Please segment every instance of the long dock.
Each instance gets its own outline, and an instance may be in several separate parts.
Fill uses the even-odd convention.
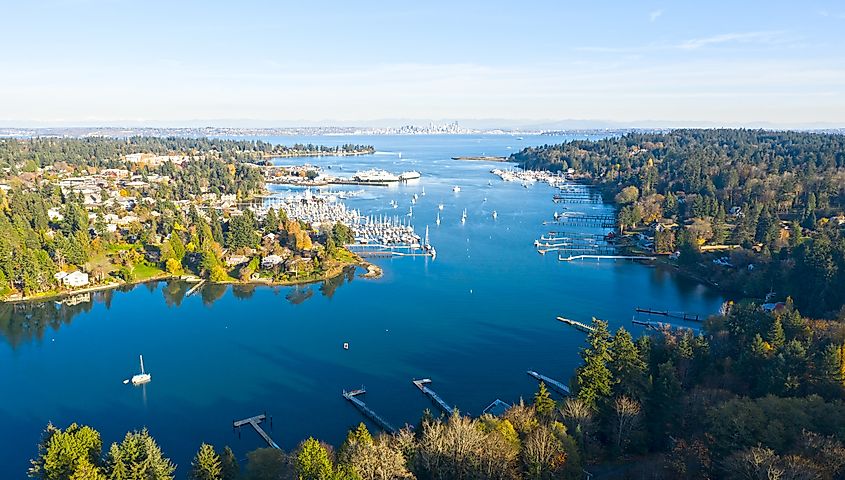
[[[560,382],[544,375],[540,374],[535,371],[530,370],[526,372],[530,376],[542,382],[554,390],[563,395],[569,396],[571,393],[570,389],[567,386]]]
[[[644,326],[649,329],[653,330],[658,331],[662,330],[666,328],[682,330],[688,330],[695,334],[700,333],[700,329],[684,326],[667,323],[659,322],[642,321],[634,319],[632,319],[632,323],[638,325]]]
[[[414,385],[415,385],[419,388],[421,392],[430,397],[438,406],[442,411],[449,415],[452,415],[454,411],[454,408],[447,404],[442,398],[426,385],[432,382],[432,379],[424,378],[426,379],[413,380]]]
[[[253,427],[258,434],[262,437],[269,447],[281,450],[281,449],[272,439],[260,426],[259,424],[266,419],[266,415],[261,414],[256,416],[251,417],[241,420],[233,421],[233,428],[238,428],[244,425],[249,424]]]
[[[591,332],[595,330],[595,328],[589,325],[587,325],[581,322],[570,319],[560,316],[556,319],[562,322],[575,327],[580,330],[587,332]]]
[[[639,313],[644,313],[654,315],[658,315],[670,317],[677,318],[688,321],[701,321],[699,314],[692,314],[685,312],[678,312],[655,310],[648,308],[642,308],[638,307],[634,310]]]
[[[369,418],[385,431],[389,433],[395,433],[396,429],[385,420],[368,407],[364,402],[357,398],[358,395],[362,395],[366,393],[366,390],[363,388],[349,391],[343,390],[343,397],[349,401],[361,411],[365,416]]]
[[[618,255],[590,255],[587,254],[583,255],[575,255],[564,257],[559,255],[558,258],[559,261],[571,261],[585,259],[594,259],[599,260],[603,259],[618,260],[654,260],[657,258],[653,256],[640,256]]]
[[[190,289],[187,292],[185,296],[187,297],[190,296],[198,291],[206,282],[204,279],[200,281]]]

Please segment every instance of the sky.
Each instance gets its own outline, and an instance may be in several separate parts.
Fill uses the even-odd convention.
[[[231,126],[363,125],[379,123],[459,120],[494,123],[499,126],[546,125],[569,120],[635,125],[771,126],[787,128],[845,127],[845,1],[600,1],[378,1],[0,0],[0,126],[96,125]]]

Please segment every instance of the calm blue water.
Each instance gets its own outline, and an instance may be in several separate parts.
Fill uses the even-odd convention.
[[[94,304],[59,308],[53,303],[0,310],[0,478],[22,478],[42,430],[49,420],[63,427],[74,421],[91,425],[101,431],[105,445],[120,439],[127,430],[147,427],[184,474],[201,441],[233,447],[238,455],[262,445],[254,431],[243,429],[240,440],[232,430],[231,421],[265,412],[274,417],[271,436],[287,450],[309,435],[339,444],[348,428],[363,419],[341,396],[341,390],[366,386],[365,402],[396,426],[415,422],[431,403],[411,383],[413,378],[432,377],[434,390],[466,413],[477,414],[497,397],[509,402],[534,395],[536,383],[524,373],[530,368],[567,382],[577,364],[585,335],[554,320],[558,314],[588,322],[592,315],[640,333],[630,322],[635,305],[707,314],[715,312],[723,299],[714,291],[664,270],[631,263],[558,262],[554,254],[538,255],[532,242],[550,228],[540,224],[555,212],[550,186],[505,184],[487,172],[498,164],[452,161],[454,155],[506,155],[524,146],[562,141],[553,137],[466,136],[396,137],[358,137],[269,138],[282,143],[309,142],[325,144],[372,143],[380,153],[356,158],[325,157],[308,161],[345,173],[376,165],[396,173],[413,169],[423,173],[420,183],[387,188],[369,187],[366,195],[346,202],[361,212],[407,214],[411,194],[425,192],[414,207],[414,223],[421,234],[428,223],[438,257],[377,260],[386,272],[381,280],[365,280],[353,275],[330,284],[291,288],[231,288],[211,286],[186,299],[184,284],[153,284],[97,295]],[[141,389],[121,383],[137,371],[137,355],[142,352],[153,382]],[[609,212],[608,206],[575,206],[591,213]],[[439,202],[445,203],[440,227],[434,221]],[[465,226],[458,221],[464,207],[469,214]],[[399,209],[389,208],[391,198],[399,201]]]

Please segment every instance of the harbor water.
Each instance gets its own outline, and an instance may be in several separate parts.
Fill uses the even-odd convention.
[[[275,442],[290,450],[309,435],[339,445],[348,430],[364,418],[341,394],[343,390],[367,387],[360,399],[394,426],[417,423],[425,409],[437,408],[411,381],[430,377],[430,388],[461,412],[476,415],[497,398],[509,403],[533,396],[538,382],[526,374],[527,369],[567,383],[577,365],[586,334],[556,320],[557,315],[588,323],[593,316],[644,335],[643,327],[631,324],[637,306],[707,315],[717,311],[723,299],[717,292],[666,269],[625,261],[559,261],[554,253],[539,255],[533,242],[554,228],[542,224],[564,209],[591,215],[613,213],[612,206],[597,204],[554,204],[552,186],[501,181],[489,171],[509,164],[451,159],[456,156],[505,156],[525,146],[561,142],[566,137],[502,136],[451,136],[277,137],[264,139],[279,143],[373,144],[375,155],[275,160],[279,164],[311,163],[336,176],[351,175],[358,170],[380,168],[396,174],[414,170],[422,173],[421,180],[390,186],[343,186],[324,190],[365,191],[342,201],[363,215],[407,215],[414,194],[418,194],[410,221],[421,237],[427,225],[437,257],[374,258],[385,272],[379,280],[360,279],[355,271],[332,281],[300,287],[203,286],[195,295],[184,296],[190,286],[179,282],[153,283],[92,295],[92,302],[64,306],[49,302],[18,306],[0,305],[0,444],[0,478],[23,478],[42,430],[49,421],[63,428],[73,421],[99,429],[106,447],[132,429],[147,427],[184,476],[201,442],[231,446],[240,459],[250,450],[265,445],[252,429],[233,432],[232,421],[265,413],[274,420],[263,425]],[[122,382],[138,371],[139,353],[153,381],[137,388]],[[283,184],[271,186],[279,194],[302,192]]]

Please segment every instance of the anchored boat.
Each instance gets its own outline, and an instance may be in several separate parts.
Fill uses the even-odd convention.
[[[139,385],[147,383],[151,381],[151,375],[145,372],[143,360],[143,356],[139,354],[140,362],[140,367],[141,373],[134,375],[131,379],[131,383],[134,385]]]

